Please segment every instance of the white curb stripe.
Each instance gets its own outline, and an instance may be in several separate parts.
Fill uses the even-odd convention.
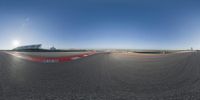
[[[73,60],[79,59],[81,57],[72,57],[74,58],[70,58]]]

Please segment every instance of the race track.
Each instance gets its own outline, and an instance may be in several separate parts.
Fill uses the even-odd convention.
[[[172,54],[160,55],[125,54],[121,53],[104,53],[96,54],[80,59],[68,62],[56,63],[47,63],[33,62],[18,58],[8,54],[4,52],[0,52],[0,100],[200,100],[200,52],[192,52]]]

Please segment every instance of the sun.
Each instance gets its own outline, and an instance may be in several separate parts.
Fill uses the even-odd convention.
[[[18,47],[20,45],[20,41],[18,40],[13,40],[12,44],[13,44],[14,47]]]

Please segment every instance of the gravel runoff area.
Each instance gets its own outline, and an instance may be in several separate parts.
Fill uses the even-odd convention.
[[[81,59],[69,62],[61,63],[39,63],[23,60],[10,55],[0,51],[0,100],[200,100],[200,52],[194,52],[160,55],[153,55],[131,54],[121,53],[106,53],[97,54]]]

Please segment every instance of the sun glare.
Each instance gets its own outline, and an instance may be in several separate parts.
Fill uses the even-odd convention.
[[[20,41],[18,40],[14,40],[12,43],[14,47],[16,47],[20,45]]]

